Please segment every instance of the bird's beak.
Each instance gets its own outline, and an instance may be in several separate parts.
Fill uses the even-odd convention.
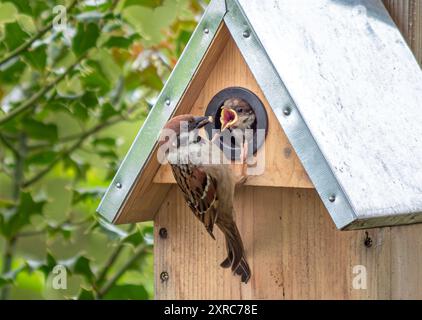
[[[238,121],[238,117],[237,113],[233,110],[225,107],[223,107],[221,113],[220,119],[221,125],[221,132],[232,126]]]
[[[197,116],[199,117],[194,117],[195,124],[195,128],[198,129],[199,129],[205,126],[206,124],[211,123],[213,122],[213,118],[210,116],[207,117],[203,116]]]

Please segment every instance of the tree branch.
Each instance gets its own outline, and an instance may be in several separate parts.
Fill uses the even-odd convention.
[[[0,136],[0,141],[3,142],[4,145],[11,150],[14,155],[17,156],[19,154],[18,150],[14,147],[12,143],[9,142],[11,141],[8,141],[6,137],[4,137],[1,133]]]
[[[107,293],[112,287],[120,278],[131,266],[134,262],[147,252],[148,246],[144,244],[139,245],[131,257],[113,276],[110,280],[106,282],[106,284],[102,287],[98,293],[98,297],[99,299],[106,295]]]
[[[124,248],[123,244],[119,244],[115,249],[108,259],[107,261],[99,273],[99,275],[96,281],[97,286],[102,285],[102,284],[106,277],[110,269],[114,264],[117,260],[121,253]]]
[[[105,128],[117,123],[123,119],[121,116],[107,122],[102,123],[89,130],[82,135],[81,136],[78,141],[73,144],[69,149],[65,150],[58,155],[46,168],[42,170],[33,177],[23,183],[23,187],[25,188],[37,182],[53,169],[59,162],[79,148],[85,141],[88,138],[92,135],[97,133]]]
[[[7,56],[1,60],[0,61],[0,66],[1,66],[9,61],[14,58],[18,56],[25,51],[37,40],[44,36],[47,32],[53,28],[53,19],[51,19],[51,21],[44,27],[40,30],[26,42],[21,45],[15,49]],[[66,8],[66,12],[70,12],[77,3],[77,0],[73,0],[73,2]]]
[[[125,247],[124,242],[120,242],[108,259],[107,261],[101,270],[98,274],[99,274],[96,281],[96,285],[97,287],[103,284],[103,282],[105,279],[109,271],[113,265],[117,260],[117,259],[120,255],[124,247]],[[135,228],[135,224],[131,225],[128,231],[129,233]]]
[[[0,118],[0,126],[14,118],[20,114],[26,111],[35,106],[35,103],[55,86],[65,78],[67,74],[71,72],[85,57],[85,55],[83,55],[78,58],[76,62],[66,69],[65,72],[58,77],[50,83],[44,87],[32,96],[22,104],[8,113],[2,118]]]
[[[5,275],[9,272],[10,272],[13,258],[13,256],[15,249],[17,240],[16,236],[6,240],[4,256],[3,257],[3,263],[2,274]],[[1,301],[2,300],[7,300],[9,296],[10,290],[10,285],[6,285],[2,288],[0,296]]]
[[[19,150],[15,155],[16,163],[14,173],[13,197],[15,201],[18,201],[20,194],[20,190],[22,182],[24,178],[24,165],[27,149],[27,141],[25,133],[21,133],[19,140]],[[13,237],[6,239],[5,252],[4,251],[2,274],[4,275],[11,271],[13,257],[15,250],[18,237],[14,236]],[[10,291],[10,287],[11,286],[7,285],[2,288],[0,295],[0,299],[4,300],[8,299]]]

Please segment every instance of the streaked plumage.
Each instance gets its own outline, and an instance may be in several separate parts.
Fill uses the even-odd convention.
[[[198,139],[196,130],[199,126],[189,125],[189,143],[180,143],[183,138],[180,132],[180,124],[182,120],[188,123],[199,123],[200,118],[189,115],[183,115],[174,118],[168,122],[165,128],[176,132],[173,143],[177,148],[170,149],[167,155],[176,181],[184,196],[186,202],[194,214],[204,225],[211,237],[215,239],[213,232],[215,224],[225,235],[228,257],[221,263],[222,267],[227,268],[231,267],[232,271],[241,276],[241,281],[247,283],[250,278],[251,274],[246,258],[242,241],[234,219],[234,212],[233,203],[235,183],[230,166],[226,164],[211,162],[212,157],[222,158],[222,153],[214,144],[205,139]],[[199,152],[201,155],[200,159],[192,160]],[[165,141],[162,136],[161,141]]]

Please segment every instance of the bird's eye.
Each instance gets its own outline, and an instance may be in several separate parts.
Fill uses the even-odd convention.
[[[242,113],[243,113],[243,108],[239,108],[238,107],[237,112]]]

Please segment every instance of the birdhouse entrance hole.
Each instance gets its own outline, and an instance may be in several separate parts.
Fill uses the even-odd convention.
[[[226,100],[232,98],[236,98],[241,99],[248,103],[252,108],[256,118],[252,126],[253,135],[248,144],[249,150],[253,151],[252,154],[256,154],[259,148],[263,145],[268,129],[268,117],[263,103],[253,92],[245,88],[239,87],[228,87],[217,93],[211,100],[205,112],[205,116],[211,116],[215,119],[214,123],[206,126],[207,135],[211,139],[213,136],[213,130],[222,130],[220,119],[223,105]],[[217,143],[219,143],[219,147],[229,159],[235,160],[240,158],[241,151],[239,145],[235,143],[235,139],[229,130],[225,130]],[[230,144],[224,142],[230,140]],[[225,139],[227,135],[230,139]],[[262,130],[259,134],[258,130]]]

